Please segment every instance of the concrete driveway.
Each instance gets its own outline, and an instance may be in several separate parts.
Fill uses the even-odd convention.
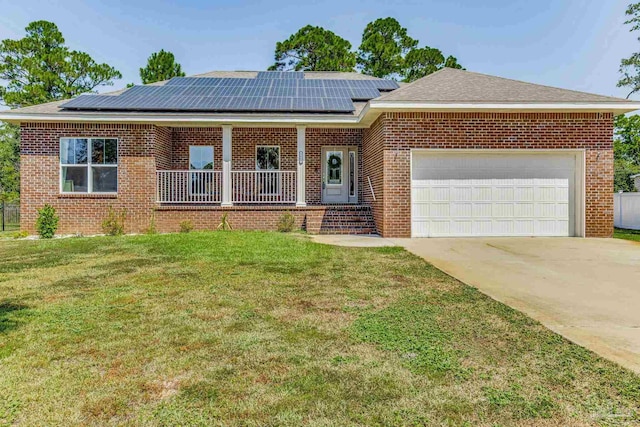
[[[459,238],[455,239],[387,239],[422,257],[440,269],[497,300],[526,313],[554,331],[602,356],[640,373],[640,243],[615,239],[545,238]]]

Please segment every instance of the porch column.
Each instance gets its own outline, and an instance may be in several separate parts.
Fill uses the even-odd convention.
[[[306,158],[305,141],[306,127],[302,125],[297,127],[297,178],[296,207],[306,207],[305,184],[306,182],[305,175]]]
[[[232,125],[223,125],[222,128],[222,193],[221,206],[232,206],[232,192],[231,171],[232,149]]]

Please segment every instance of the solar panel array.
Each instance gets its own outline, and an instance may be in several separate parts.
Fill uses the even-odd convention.
[[[390,90],[398,87],[396,82],[384,80],[363,80],[305,79],[297,76],[305,73],[285,72],[261,72],[256,79],[238,78],[195,78],[183,77],[173,78],[163,86],[135,86],[117,96],[105,95],[82,95],[61,106],[66,109],[89,110],[137,111],[220,111],[243,112],[255,111],[270,112],[334,112],[347,113],[356,110],[352,101],[366,101],[380,96],[380,90]]]

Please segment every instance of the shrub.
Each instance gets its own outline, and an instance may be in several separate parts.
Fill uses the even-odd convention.
[[[17,231],[12,234],[12,236],[15,240],[16,239],[24,238],[28,236],[28,232],[26,231]]]
[[[114,236],[118,236],[124,234],[124,225],[126,217],[126,209],[122,209],[122,211],[118,213],[114,208],[110,206],[108,212],[107,218],[102,222],[102,229],[106,235]]]
[[[285,212],[280,218],[277,225],[277,230],[280,232],[290,232],[294,230],[295,224],[295,219],[294,215],[289,212]]]
[[[217,228],[218,230],[222,230],[224,231],[233,229],[228,221],[228,213],[224,213],[221,219],[221,221]]]
[[[43,208],[38,210],[38,217],[36,223],[36,228],[41,238],[52,238],[55,234],[58,227],[59,218],[56,214],[55,208],[48,204],[45,204]]]
[[[185,221],[180,222],[180,232],[183,233],[188,233],[194,229],[193,223],[189,220],[185,220]]]

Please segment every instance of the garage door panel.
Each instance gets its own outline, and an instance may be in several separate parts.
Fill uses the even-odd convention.
[[[493,154],[487,155],[463,154],[427,154],[416,152],[412,162],[412,232],[415,237],[425,236],[566,236],[571,234],[572,222],[569,218],[573,213],[573,187],[575,179],[575,154],[534,155],[530,154]]]
[[[535,232],[535,220],[531,219],[527,220],[523,219],[515,219],[514,222],[514,234],[526,236],[527,235],[533,235]]]
[[[434,185],[431,189],[431,201],[437,202],[438,201],[450,201],[450,188],[447,183],[446,187],[443,183],[438,185]]]
[[[429,217],[434,218],[450,218],[450,202],[441,203],[443,202],[430,202]]]
[[[472,188],[472,201],[492,201],[492,188],[490,184],[474,184]]]
[[[514,204],[514,211],[513,213],[516,218],[528,217],[532,217],[536,216],[535,213],[535,204],[530,202],[520,202]]]
[[[492,214],[492,202],[474,202],[472,205],[472,216],[475,218],[491,218]]]
[[[469,202],[451,202],[450,207],[450,215],[453,217],[465,217],[469,218],[473,216],[473,204]]]

